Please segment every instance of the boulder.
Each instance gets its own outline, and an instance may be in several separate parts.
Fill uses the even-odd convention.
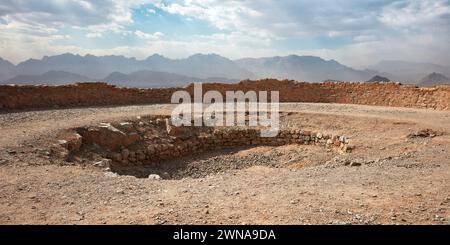
[[[112,161],[109,159],[101,159],[103,160],[94,163],[95,168],[96,167],[103,168],[107,168],[107,167],[109,168]]]
[[[161,178],[159,175],[155,174],[150,174],[148,177],[148,179],[155,180],[160,180]]]
[[[181,126],[177,127],[174,126],[170,124],[170,120],[168,119],[165,120],[166,124],[166,130],[169,135],[177,138],[184,139],[182,140],[188,139],[193,136],[193,131],[192,127]]]
[[[103,123],[98,126],[99,127],[82,128],[78,130],[83,139],[83,143],[90,144],[95,144],[102,147],[112,151],[116,151],[122,147],[126,147],[136,143],[142,139],[137,133],[126,133],[114,127],[111,124]]]
[[[69,152],[70,153],[78,152],[79,151],[81,146],[82,146],[82,137],[80,134],[76,133],[73,134],[67,137],[63,140],[59,140],[59,144],[63,147],[67,149]]]

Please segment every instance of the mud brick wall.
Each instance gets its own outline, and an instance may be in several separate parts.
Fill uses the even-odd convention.
[[[219,90],[224,96],[226,91],[270,91],[275,90],[280,92],[280,102],[340,103],[370,105],[423,108],[429,108],[441,110],[450,110],[450,86],[439,86],[431,88],[420,88],[410,85],[403,85],[396,83],[361,83],[341,82],[309,83],[286,80],[265,79],[256,81],[245,80],[237,84],[208,83],[203,85],[203,92],[210,90]],[[162,88],[154,89],[120,88],[104,83],[79,83],[73,85],[51,86],[32,86],[0,85],[0,110],[17,110],[91,106],[122,105],[162,103],[169,103],[173,92],[180,90],[186,90],[192,94],[194,86],[192,84],[184,88]]]

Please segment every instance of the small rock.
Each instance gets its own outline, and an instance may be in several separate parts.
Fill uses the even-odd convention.
[[[117,162],[123,161],[122,160],[122,154],[120,153],[116,153],[112,154],[112,159]]]
[[[359,162],[354,161],[350,163],[350,166],[359,166],[363,165]]]
[[[440,135],[442,134],[431,129],[424,129],[417,131],[409,134],[408,133],[407,138],[432,138]]]
[[[63,140],[58,140],[58,144],[63,147],[67,149],[69,152],[74,153],[72,152],[77,152],[79,151],[82,144],[82,137],[80,134],[76,133],[75,133]]]
[[[155,174],[150,174],[148,177],[148,179],[155,180],[160,180],[161,178],[159,175]]]
[[[123,122],[119,123],[119,124],[121,128],[129,129],[133,127],[133,124],[129,122]]]
[[[15,150],[11,150],[9,149],[7,150],[6,150],[8,154],[13,155],[17,153]]]
[[[110,172],[106,172],[103,174],[107,177],[116,177],[119,175],[116,173]]]
[[[97,167],[103,168],[108,167],[110,166],[111,162],[111,160],[109,159],[101,159],[103,160],[94,163],[94,166]]]
[[[122,155],[122,159],[128,159],[129,155],[130,155],[130,151],[127,149],[123,149],[121,153]]]
[[[2,159],[0,159],[0,165],[2,165],[8,163],[8,160]]]

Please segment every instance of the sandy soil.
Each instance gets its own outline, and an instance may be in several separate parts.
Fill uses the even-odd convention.
[[[171,173],[170,178],[154,180],[126,173],[122,175],[104,171],[87,163],[83,165],[60,162],[49,154],[49,148],[66,129],[106,121],[124,120],[138,115],[157,114],[168,114],[173,106],[163,105],[70,109],[35,111],[0,114],[0,224],[380,224],[450,224],[450,112],[414,109],[330,104],[289,103],[281,105],[283,127],[297,127],[310,130],[318,130],[350,136],[355,148],[353,152],[343,155],[327,152],[315,147],[292,145],[277,147],[262,147],[234,149],[176,160],[187,166]],[[432,129],[443,134],[435,137],[408,138],[407,135],[422,129]]]

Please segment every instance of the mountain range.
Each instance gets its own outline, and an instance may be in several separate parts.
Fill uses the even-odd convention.
[[[438,73],[442,74],[446,76],[450,76],[450,67],[430,63],[418,62],[411,62],[395,60],[383,60],[369,67],[369,69],[380,71],[390,74],[389,79],[395,81],[403,81],[401,82],[411,81],[414,83],[419,83],[421,79],[428,75],[432,73]]]
[[[15,83],[24,84],[64,84],[79,81],[105,81],[119,86],[140,87],[158,87],[181,86],[194,81],[205,82],[223,82],[230,83],[245,79],[273,78],[317,82],[326,80],[365,81],[377,75],[389,78],[390,80],[411,83],[415,83],[428,74],[435,72],[441,73],[445,76],[450,76],[450,68],[429,63],[418,63],[399,61],[382,61],[364,70],[353,69],[334,60],[325,60],[319,57],[294,55],[257,58],[248,58],[233,60],[214,54],[196,54],[184,59],[172,59],[156,54],[142,60],[112,55],[108,56],[78,55],[67,53],[53,56],[46,56],[41,59],[30,59],[15,65],[10,62],[0,58],[0,83],[7,84]]]
[[[442,74],[438,73],[432,73],[428,75],[420,80],[419,85],[421,86],[428,87],[437,85],[450,84],[450,78],[447,77]]]
[[[321,81],[331,79],[335,80],[356,81],[362,81],[367,80],[378,73],[377,71],[369,70],[357,70],[341,64],[334,60],[325,60],[319,57],[311,56],[304,56],[290,55],[285,57],[275,56],[277,57],[254,58],[247,58],[234,61],[240,66],[263,78],[268,77],[282,79],[291,79],[307,81]]]

